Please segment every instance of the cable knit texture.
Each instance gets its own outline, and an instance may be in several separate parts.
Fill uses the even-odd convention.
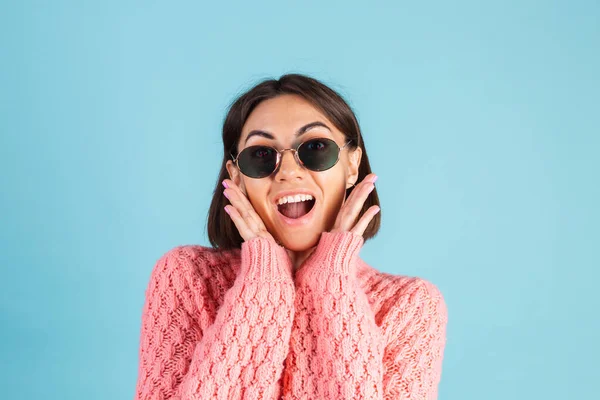
[[[364,242],[362,237],[349,232],[324,232],[315,250],[295,274],[286,250],[270,240],[259,237],[243,243],[241,249],[223,251],[195,245],[177,246],[159,259],[151,273],[142,315],[138,378],[134,400],[269,399],[436,399],[445,344],[447,312],[443,297],[435,285],[423,279],[378,272],[357,256]]]

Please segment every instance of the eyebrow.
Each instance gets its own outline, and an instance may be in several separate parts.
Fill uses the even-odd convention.
[[[319,121],[315,121],[305,125],[298,129],[295,135],[297,138],[309,130],[313,128],[319,126],[328,129],[331,133],[331,129],[325,124]],[[250,137],[255,136],[259,136],[264,137],[268,139],[274,140],[275,136],[271,133],[266,131],[260,130],[252,130],[246,138],[244,143],[246,144]]]

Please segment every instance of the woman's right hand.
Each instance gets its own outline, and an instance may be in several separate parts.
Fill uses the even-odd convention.
[[[231,205],[225,206],[225,211],[229,214],[245,242],[257,237],[262,237],[270,240],[274,243],[277,243],[271,234],[267,230],[261,218],[256,212],[247,197],[235,183],[229,179],[225,179],[222,184],[225,188],[224,195],[230,201]]]

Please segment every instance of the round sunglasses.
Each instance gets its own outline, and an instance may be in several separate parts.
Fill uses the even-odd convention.
[[[272,174],[279,166],[284,152],[289,150],[293,152],[296,160],[298,164],[312,171],[324,171],[330,169],[338,162],[340,153],[352,140],[348,141],[340,148],[334,140],[327,138],[314,138],[301,143],[295,148],[279,150],[271,146],[261,145],[250,146],[242,150],[237,157],[232,156],[233,161],[244,175],[253,178],[263,178]]]

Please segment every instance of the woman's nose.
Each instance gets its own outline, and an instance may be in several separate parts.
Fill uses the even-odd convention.
[[[278,170],[276,174],[276,179],[289,179],[294,177],[302,173],[302,166],[298,164],[297,160],[296,160],[294,151],[287,150],[282,153],[281,158],[280,164]]]

